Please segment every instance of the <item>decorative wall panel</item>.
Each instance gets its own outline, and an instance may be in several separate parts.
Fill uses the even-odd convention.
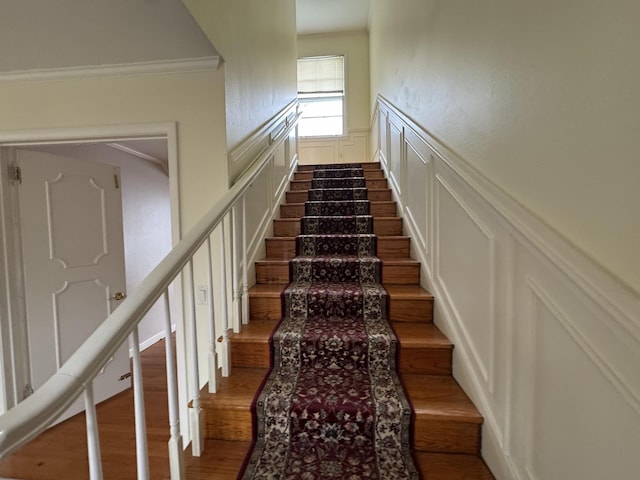
[[[412,256],[421,261],[423,285],[432,291],[436,300],[436,323],[454,343],[454,375],[484,415],[483,455],[497,478],[538,480],[561,479],[640,478],[640,457],[636,451],[640,440],[640,297],[516,202],[383,98],[378,99],[374,128],[379,133],[378,144],[373,146],[386,172],[404,218],[404,227],[412,239]]]

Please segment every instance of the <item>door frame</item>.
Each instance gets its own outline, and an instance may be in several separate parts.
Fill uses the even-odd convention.
[[[10,188],[11,180],[8,167],[15,159],[9,147],[41,146],[54,144],[103,143],[131,140],[160,139],[167,141],[169,187],[172,243],[177,244],[182,236],[180,216],[178,162],[177,127],[175,122],[43,129],[8,131],[0,131],[0,182],[2,194],[0,200],[0,274],[5,285],[0,291],[0,304],[8,307],[0,309],[0,333],[2,353],[0,357],[0,414],[8,410],[21,400],[23,396],[16,384],[29,377],[29,363],[28,354],[24,347],[27,341],[24,301],[21,243],[15,219],[17,190]],[[172,319],[179,318],[182,306],[182,293],[181,276],[176,279],[177,285],[173,290]],[[181,330],[180,322],[174,322],[177,330]]]

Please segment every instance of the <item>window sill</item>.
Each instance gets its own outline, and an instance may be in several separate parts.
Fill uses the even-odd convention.
[[[347,140],[350,138],[349,135],[343,135],[335,135],[313,136],[299,136],[298,140],[299,142],[308,141],[326,141],[343,140]]]

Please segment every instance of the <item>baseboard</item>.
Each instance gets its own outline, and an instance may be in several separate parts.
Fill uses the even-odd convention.
[[[145,340],[140,343],[139,348],[141,352],[152,346],[165,338],[165,331],[161,331]],[[174,323],[172,326],[172,333],[175,333],[176,329],[176,325]],[[133,355],[133,351],[130,347],[129,352],[130,359]]]

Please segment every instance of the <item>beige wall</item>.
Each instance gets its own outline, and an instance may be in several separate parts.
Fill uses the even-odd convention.
[[[4,83],[0,85],[0,131],[28,129],[74,127],[163,122],[178,122],[180,209],[183,233],[187,231],[226,190],[226,150],[225,146],[223,72],[219,72],[75,79],[39,82]]]
[[[517,2],[498,0],[490,2],[457,2],[406,0],[399,2],[372,0],[371,57],[372,103],[380,93],[460,156],[637,292],[640,292],[640,213],[640,165],[636,140],[640,123],[640,64],[638,60],[640,4],[621,0]]]
[[[342,32],[338,33],[298,36],[297,57],[332,55],[345,55],[347,113],[348,130],[370,128],[369,64],[369,37],[367,31],[358,31],[356,32]]]
[[[228,146],[231,150],[269,120],[296,98],[296,61],[295,0],[236,0],[232,2],[225,0],[183,0],[225,62],[226,74],[226,101]],[[235,178],[247,165],[230,165],[230,176]]]

